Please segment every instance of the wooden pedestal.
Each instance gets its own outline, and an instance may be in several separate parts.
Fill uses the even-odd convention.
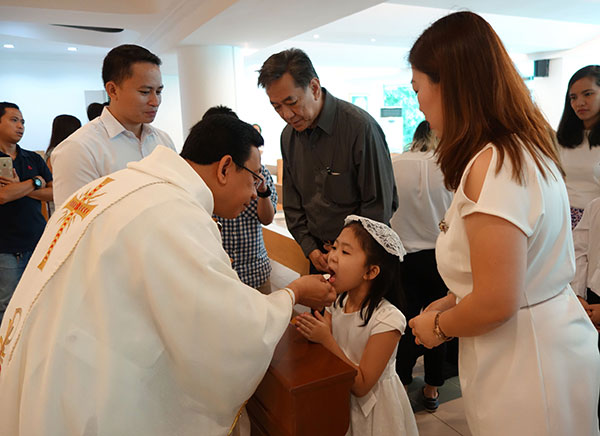
[[[247,405],[247,409],[252,425],[252,436],[343,436],[347,430],[349,423],[350,389],[353,383],[356,371],[320,345],[309,342],[290,325],[278,345],[270,366],[264,378]]]

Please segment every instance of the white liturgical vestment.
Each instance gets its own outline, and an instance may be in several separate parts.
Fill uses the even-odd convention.
[[[266,296],[240,282],[222,246],[217,225],[212,221],[213,197],[206,184],[194,170],[172,150],[159,146],[151,155],[125,169],[96,180],[81,189],[52,216],[6,312],[0,331],[0,434],[13,436],[226,435],[243,403],[251,396],[268,367],[275,347],[291,318],[292,300],[286,290]]]

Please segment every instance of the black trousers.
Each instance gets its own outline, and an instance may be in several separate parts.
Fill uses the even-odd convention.
[[[600,296],[597,295],[589,289],[587,291],[587,297],[586,301],[590,304],[600,304]],[[598,413],[599,419],[600,421],[600,402],[598,408]],[[598,347],[600,351],[600,338],[599,336]]]
[[[401,264],[402,282],[406,303],[405,314],[407,321],[420,314],[421,310],[437,299],[444,297],[447,293],[447,288],[438,272],[435,257],[435,250],[431,249],[407,254]],[[412,383],[412,371],[418,357],[424,354],[425,383],[432,386],[442,386],[445,379],[444,369],[446,358],[447,344],[443,344],[430,350],[420,345],[415,345],[415,339],[411,329],[407,326],[406,330],[399,343],[396,361],[396,370],[403,384],[406,385]]]

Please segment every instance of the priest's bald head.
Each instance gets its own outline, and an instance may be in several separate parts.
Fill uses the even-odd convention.
[[[214,213],[225,218],[235,218],[244,210],[257,195],[256,188],[262,183],[260,155],[258,147],[264,144],[262,136],[250,125],[236,118],[226,115],[215,115],[202,120],[192,127],[183,147],[181,155],[202,178],[212,192],[214,199]]]

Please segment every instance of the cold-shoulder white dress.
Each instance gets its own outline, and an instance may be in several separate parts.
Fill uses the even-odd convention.
[[[512,318],[497,328],[480,336],[459,338],[459,374],[468,425],[474,436],[533,436],[598,435],[597,403],[600,386],[600,358],[597,346],[597,332],[569,285],[575,273],[574,249],[570,225],[569,203],[564,182],[555,164],[548,160],[550,169],[545,180],[531,156],[524,151],[525,184],[519,185],[512,177],[512,165],[506,155],[500,171],[496,173],[498,150],[490,143],[468,164],[445,219],[445,230],[438,238],[436,249],[439,272],[458,302],[472,291],[473,285],[469,246],[463,218],[475,212],[503,218],[519,228],[527,237],[527,266],[524,291],[520,298],[520,308]],[[464,184],[474,159],[490,148],[494,150],[478,201],[473,203],[464,193]]]

